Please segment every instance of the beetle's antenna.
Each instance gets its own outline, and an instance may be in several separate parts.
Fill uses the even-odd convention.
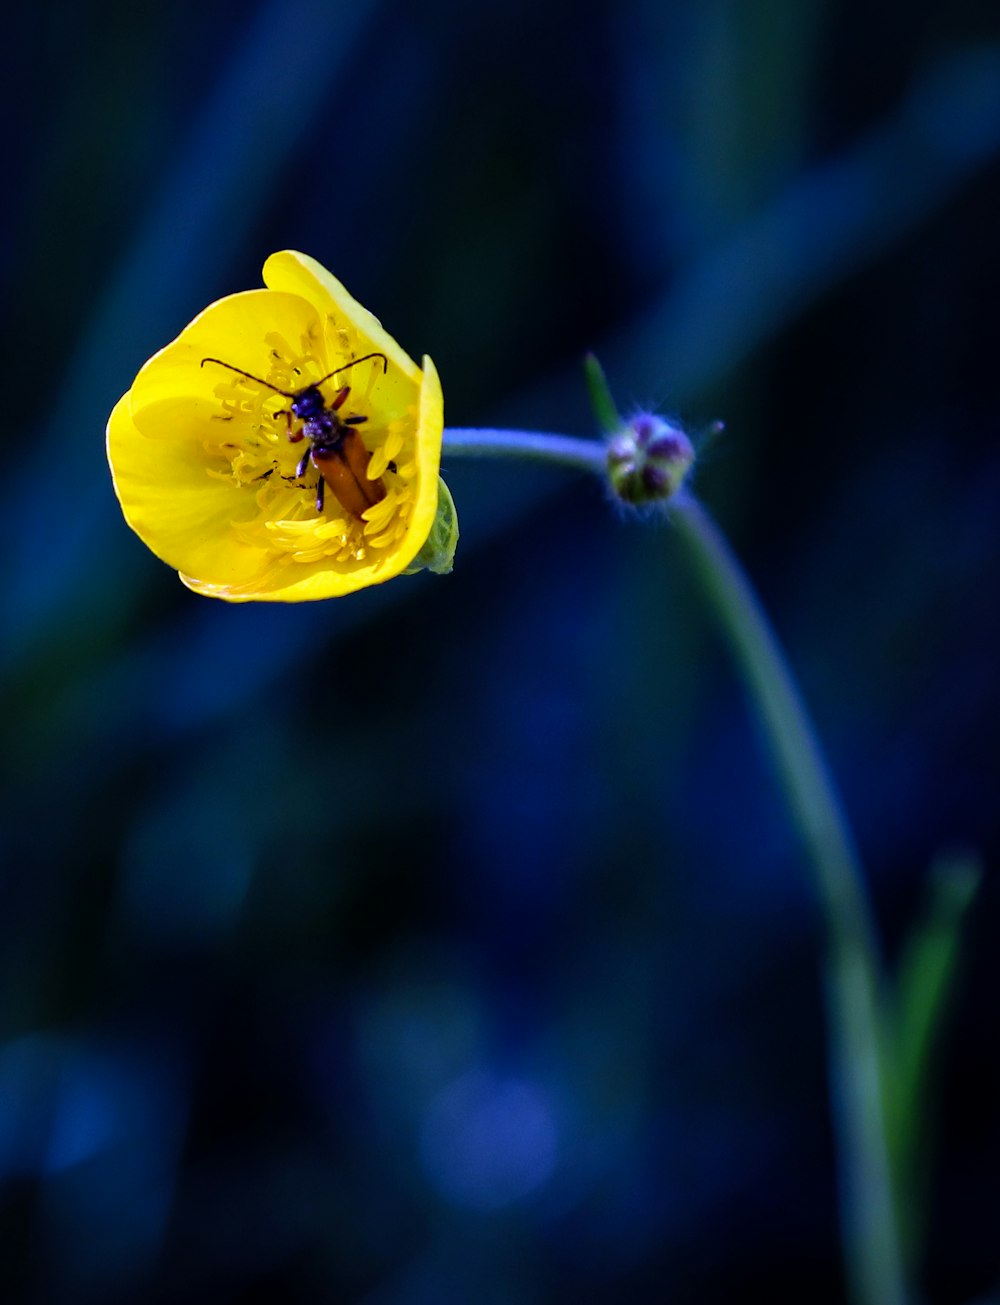
[[[246,377],[269,388],[287,398],[295,398],[294,393],[285,391],[262,379],[233,365],[216,358],[203,358],[200,365],[203,367],[207,362],[215,363]]]
[[[380,352],[372,352],[333,370],[314,384],[319,387],[332,377],[355,366],[374,358],[380,358],[383,362],[383,369],[384,375],[387,371],[387,358],[385,354]]]

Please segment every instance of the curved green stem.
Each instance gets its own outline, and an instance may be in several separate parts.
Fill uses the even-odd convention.
[[[670,501],[671,519],[692,560],[696,574],[719,619],[760,720],[797,827],[808,852],[827,925],[826,997],[830,1021],[830,1072],[840,1168],[841,1218],[851,1296],[857,1305],[907,1305],[906,1278],[889,1154],[885,1113],[886,1071],[881,1033],[883,995],[879,951],[860,862],[810,721],[781,648],[757,597],[725,539],[697,501],[683,490]],[[446,430],[443,452],[475,456],[525,457],[607,474],[605,446],[600,442],[532,432],[485,430]]]
[[[860,863],[807,714],[777,640],[758,599],[723,536],[697,501],[684,493],[674,500],[672,519],[726,635],[765,731],[793,816],[809,853],[828,927],[826,989],[830,1023],[831,1075],[841,1171],[841,1213],[852,1296],[859,1305],[905,1305],[905,1275],[887,1143],[885,1073],[880,1034],[882,996],[879,954]]]

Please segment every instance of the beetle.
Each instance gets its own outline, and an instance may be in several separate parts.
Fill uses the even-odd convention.
[[[320,473],[316,493],[317,512],[323,511],[326,486],[330,489],[346,512],[359,520],[367,509],[386,497],[386,488],[382,478],[368,479],[367,470],[371,455],[356,428],[367,420],[366,416],[354,415],[344,418],[339,413],[350,392],[350,386],[342,386],[328,404],[319,388],[336,375],[367,361],[381,358],[384,375],[387,370],[387,358],[382,352],[372,352],[333,370],[319,380],[296,391],[286,391],[244,370],[217,358],[203,358],[200,366],[211,363],[220,365],[262,385],[290,400],[290,407],[278,415],[285,415],[288,440],[295,444],[306,438],[310,443],[297,467],[296,477],[303,478],[310,460]],[[298,431],[292,431],[295,418],[303,422]]]

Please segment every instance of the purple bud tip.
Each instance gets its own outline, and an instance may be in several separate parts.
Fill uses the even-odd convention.
[[[650,457],[670,461],[678,460],[690,457],[691,449],[690,443],[685,436],[675,431],[665,431],[656,435],[649,443],[647,447],[647,452]]]
[[[636,416],[630,424],[635,438],[640,444],[644,446],[657,436],[663,425],[660,419],[651,414],[642,413]]]

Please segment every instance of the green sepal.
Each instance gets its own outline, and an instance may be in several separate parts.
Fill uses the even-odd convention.
[[[597,422],[607,434],[615,434],[624,424],[617,410],[602,367],[595,355],[589,352],[584,359],[584,369],[591,405]]]
[[[459,535],[459,529],[456,509],[449,489],[444,480],[438,477],[438,500],[436,516],[426,541],[410,565],[402,574],[411,574],[426,569],[438,574],[447,574],[451,572]]]

